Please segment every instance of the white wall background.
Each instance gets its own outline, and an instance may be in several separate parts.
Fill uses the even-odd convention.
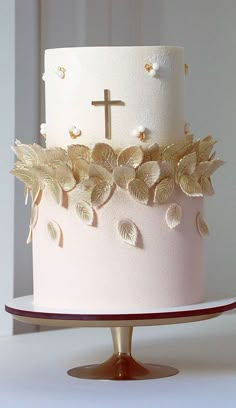
[[[38,138],[39,112],[43,122],[43,85],[40,80],[43,69],[43,50],[47,48],[89,45],[180,45],[185,47],[186,61],[190,67],[186,89],[186,119],[190,122],[197,138],[212,133],[219,142],[216,148],[220,156],[229,163],[215,175],[214,182],[216,195],[206,200],[206,217],[211,230],[211,237],[206,243],[207,287],[209,295],[231,295],[236,293],[236,240],[235,236],[236,226],[236,139],[234,118],[236,105],[236,77],[235,73],[236,59],[236,26],[235,22],[236,8],[236,0],[145,0],[5,0],[0,0],[0,44],[5,53],[4,60],[9,61],[10,67],[6,69],[6,64],[0,64],[1,77],[4,78],[2,92],[7,98],[1,98],[0,112],[7,111],[3,118],[4,128],[2,143],[3,161],[4,165],[0,175],[4,191],[4,199],[1,200],[3,224],[0,238],[4,264],[0,274],[5,290],[0,284],[0,297],[3,304],[6,294],[12,295],[12,276],[14,268],[14,296],[32,293],[31,250],[24,245],[28,222],[28,212],[23,206],[22,187],[16,186],[15,210],[13,210],[13,181],[7,173],[13,159],[8,150],[9,145],[13,142],[15,135],[27,143]],[[12,121],[14,115],[16,122],[15,130]],[[13,224],[13,211],[15,215],[15,228]],[[15,247],[13,243],[13,234],[15,230]],[[5,317],[8,325],[10,320]]]

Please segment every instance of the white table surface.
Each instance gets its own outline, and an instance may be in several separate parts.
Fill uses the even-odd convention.
[[[82,380],[70,377],[66,374],[66,370],[75,366],[100,362],[106,359],[112,352],[111,338],[109,329],[97,328],[70,329],[19,335],[8,337],[0,337],[0,407],[9,408],[47,408],[110,407],[179,408],[200,408],[211,407],[236,408],[236,314],[230,313],[208,321],[166,326],[135,328],[133,336],[133,356],[142,362],[147,362],[171,365],[179,369],[180,373],[176,376],[157,380],[123,382]]]

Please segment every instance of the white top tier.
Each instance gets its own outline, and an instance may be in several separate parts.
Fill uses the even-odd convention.
[[[64,147],[69,144],[76,143],[87,145],[91,147],[98,142],[110,143],[115,148],[122,148],[141,143],[134,131],[145,126],[146,141],[142,143],[146,146],[154,143],[167,144],[184,136],[184,50],[180,47],[158,46],[141,46],[139,47],[87,47],[56,49],[46,50],[45,55],[46,116],[47,134],[47,147],[59,146]],[[104,90],[108,90],[109,101],[122,101],[115,104],[109,105],[107,109],[108,120],[111,124],[107,134],[111,139],[105,138],[105,106],[91,104],[96,101],[105,101]],[[81,130],[81,134],[77,139],[72,139],[69,133],[69,129],[74,126]]]

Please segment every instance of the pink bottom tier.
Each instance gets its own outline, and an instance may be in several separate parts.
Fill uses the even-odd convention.
[[[150,207],[136,202],[128,196],[127,192],[116,190],[109,202],[97,211],[97,227],[86,226],[77,216],[74,208],[63,208],[54,203],[49,194],[45,192],[39,206],[38,221],[33,233],[34,300],[37,305],[73,309],[86,313],[96,313],[142,312],[162,307],[179,306],[201,302],[204,298],[203,241],[196,228],[196,216],[198,212],[202,212],[203,200],[199,198],[190,198],[180,192],[176,192],[172,201],[181,205],[183,210],[182,222],[176,229],[172,230],[167,226],[164,217],[168,205]],[[123,218],[127,218],[133,221],[139,229],[141,237],[137,247],[131,246],[122,241],[117,232],[117,222]],[[63,247],[58,247],[48,234],[47,223],[52,220],[56,221],[60,225],[63,235]]]

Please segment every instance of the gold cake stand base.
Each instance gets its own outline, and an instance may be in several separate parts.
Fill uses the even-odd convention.
[[[150,364],[143,364],[135,360],[132,356],[131,351],[133,327],[142,326],[171,325],[171,324],[195,322],[214,318],[227,311],[236,308],[236,298],[232,298],[215,301],[211,301],[183,307],[175,307],[166,309],[161,309],[147,313],[125,314],[79,314],[78,311],[70,311],[47,308],[40,308],[34,305],[33,296],[26,296],[11,300],[5,307],[6,311],[13,315],[14,319],[25,323],[61,327],[107,327],[111,328],[113,344],[113,355],[106,361],[100,364],[77,367],[67,370],[68,375],[74,377],[82,379],[105,380],[138,380],[157,379],[176,375],[180,371],[176,368],[162,365]]]
[[[172,376],[177,374],[179,371],[175,368],[162,365],[148,364],[141,364],[134,359],[131,354],[131,346],[133,327],[116,327],[111,329],[113,341],[114,353],[108,360],[103,363],[96,365],[91,365],[73,368],[67,372],[70,376],[78,378],[102,380],[139,380],[154,379]]]

